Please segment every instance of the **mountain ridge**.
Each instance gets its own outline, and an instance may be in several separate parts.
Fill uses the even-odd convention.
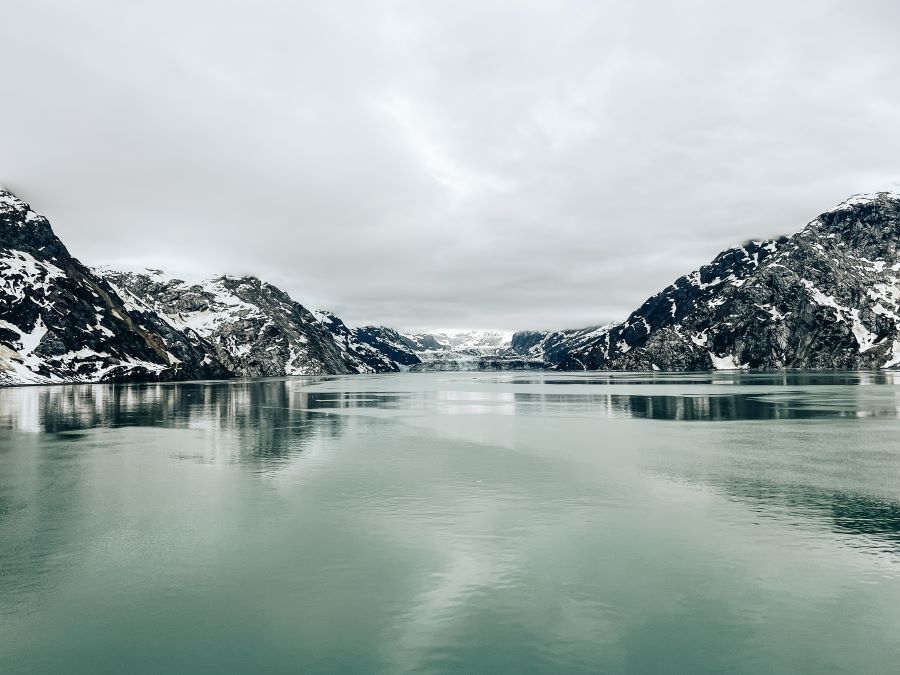
[[[125,296],[150,308],[177,326],[194,330],[212,345],[218,357],[231,371],[240,376],[275,376],[395,372],[400,369],[396,362],[365,343],[354,330],[349,329],[334,314],[313,312],[291,298],[286,292],[253,276],[216,275],[197,282],[188,282],[153,269],[138,273],[104,269],[98,272]]]
[[[675,370],[813,368],[885,368],[900,365],[900,194],[886,191],[852,196],[814,219],[796,234],[762,242],[756,241],[721,252],[712,262],[682,277],[646,301],[624,321],[588,331],[558,331],[517,334],[512,347],[518,352],[544,359],[551,367],[568,370]]]
[[[71,255],[44,218],[10,192],[0,189],[0,384],[131,381],[440,370],[494,370],[540,368],[567,370],[676,370],[812,368],[892,368],[900,366],[900,192],[855,194],[817,217],[794,235],[753,241],[722,251],[709,263],[681,277],[645,301],[623,321],[580,329],[557,331],[446,331],[403,333],[384,326],[350,327],[330,311],[307,309],[282,290],[254,276],[217,275],[192,283],[151,269],[139,273],[87,267]]]
[[[26,203],[5,190],[0,190],[0,362],[0,384],[40,384],[64,382],[193,379],[226,376],[226,370],[214,357],[209,345],[203,341],[174,329],[156,314],[133,315],[115,291],[73,256],[55,234],[46,218],[38,214]]]

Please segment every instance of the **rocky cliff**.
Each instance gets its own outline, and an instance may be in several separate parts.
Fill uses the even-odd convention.
[[[381,326],[350,327],[331,312],[312,312],[279,289],[252,276],[218,276],[193,284],[153,270],[138,273],[89,269],[73,258],[43,217],[7,191],[0,191],[0,384],[160,380],[230,377],[393,372],[403,370],[499,370],[532,368],[634,370],[672,370],[812,368],[866,369],[900,367],[900,195],[886,192],[855,196],[816,218],[795,235],[767,241],[752,241],[719,254],[711,263],[683,277],[647,300],[623,322],[577,330],[518,332],[467,331],[406,334]]]
[[[211,378],[229,376],[229,371],[216,357],[213,348],[197,334],[179,329],[154,312],[132,313],[113,288],[72,256],[55,234],[46,218],[36,213],[30,206],[7,191],[0,190],[0,383],[98,382]]]
[[[103,276],[126,301],[133,312],[149,311],[164,316],[172,325],[195,332],[212,345],[219,360],[233,372],[242,376],[269,376],[387,372],[399,370],[397,363],[385,354],[364,343],[334,315],[327,313],[313,313],[280,289],[253,276],[218,276],[195,283],[169,277],[156,269],[139,273],[99,270]]]
[[[900,364],[900,194],[883,192],[853,197],[815,219],[797,234],[776,240],[751,242],[720,254],[713,262],[680,279],[645,302],[623,322],[591,329],[542,333],[518,333],[510,348],[561,369],[670,370],[813,368],[889,368]]]

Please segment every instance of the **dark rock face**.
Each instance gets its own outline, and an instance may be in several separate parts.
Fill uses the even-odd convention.
[[[102,382],[218,378],[230,376],[228,369],[216,359],[210,345],[197,336],[184,333],[153,312],[131,313],[113,288],[74,258],[53,232],[47,219],[35,213],[30,206],[8,192],[0,190],[0,383]]]
[[[400,336],[404,344],[411,350],[415,352],[428,351],[437,351],[449,349],[449,346],[439,341],[434,335],[428,334],[407,334]]]
[[[737,246],[653,296],[623,322],[577,330],[507,334],[488,331],[405,335],[381,326],[351,328],[330,312],[311,312],[281,290],[254,277],[219,276],[194,285],[151,270],[140,274],[90,270],[71,256],[45,219],[8,192],[0,190],[0,384],[198,379],[223,377],[395,372],[402,370],[499,370],[536,368],[630,370],[694,370],[748,368],[888,368],[900,366],[900,195],[889,193],[856,196],[816,218],[795,236]]]
[[[513,353],[521,355],[526,355],[548,337],[549,331],[520,331],[513,334],[511,340],[510,349]]]
[[[364,326],[354,330],[355,339],[360,343],[368,345],[387,357],[394,362],[402,366],[414,366],[422,361],[410,346],[410,342],[407,338],[391,328],[380,326]]]
[[[517,335],[512,342],[517,352],[538,356],[559,369],[670,370],[813,368],[883,368],[900,366],[900,196],[890,192],[856,196],[816,218],[795,236],[767,242],[754,242],[723,252],[710,264],[678,280],[648,300],[624,322],[591,330]]]
[[[325,321],[292,299],[283,291],[254,277],[219,276],[194,284],[166,277],[156,269],[145,273],[101,272],[130,304],[132,311],[149,310],[165,317],[172,324],[205,340],[212,345],[219,360],[235,373],[244,376],[270,376],[359,373],[397,370],[396,364],[384,355],[356,344],[343,334],[352,332],[333,314]]]
[[[407,366],[420,362],[418,357],[404,344],[400,335],[391,329],[382,327],[371,327],[351,328],[335,315],[326,311],[320,311],[315,313],[344,353],[348,354],[365,366],[365,372],[397,372]]]

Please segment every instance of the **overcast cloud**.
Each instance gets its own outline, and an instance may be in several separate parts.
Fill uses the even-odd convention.
[[[162,267],[176,273],[252,273],[283,287],[305,305],[332,309],[352,323],[383,323],[401,328],[464,327],[504,329],[574,327],[618,319],[675,278],[743,240],[791,232],[852,193],[900,186],[900,2],[838,2],[484,2],[185,2],[51,2],[24,0],[5,4],[0,30],[2,84],[0,180],[48,216],[71,251],[88,264]]]

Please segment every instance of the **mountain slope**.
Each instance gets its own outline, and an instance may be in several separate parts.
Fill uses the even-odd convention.
[[[133,312],[145,308],[166,317],[169,322],[185,330],[193,331],[212,344],[218,358],[230,369],[241,376],[278,376],[289,375],[366,373],[398,370],[397,365],[384,355],[336,338],[332,327],[280,289],[251,276],[217,276],[195,284],[166,276],[157,270],[136,273],[102,270],[101,274],[128,302]]]
[[[321,321],[341,350],[357,359],[367,367],[369,372],[398,372],[407,366],[420,362],[417,356],[404,346],[395,330],[383,327],[364,327],[350,328],[339,318],[331,312],[321,310],[315,312],[316,317]]]
[[[390,359],[401,368],[413,367],[422,362],[419,356],[409,345],[404,336],[393,329],[383,326],[365,326],[353,329],[354,340],[361,346],[365,346]]]
[[[0,384],[194,379],[229,376],[229,372],[213,355],[210,346],[196,336],[189,336],[169,325],[154,313],[131,314],[115,291],[72,256],[53,232],[48,220],[34,212],[30,206],[7,191],[0,190]]]
[[[892,193],[859,194],[820,216],[795,235],[729,249],[698,270],[679,279],[648,300],[622,323],[567,331],[503,333],[479,331],[406,335],[382,326],[351,328],[330,312],[311,312],[279,289],[256,278],[219,276],[195,285],[151,271],[136,274],[104,270],[95,273],[73,258],[42,216],[8,192],[0,191],[0,384],[191,379],[220,377],[393,372],[400,370],[495,370],[546,367],[565,369],[690,370],[749,368],[887,368],[900,366],[900,195]]]
[[[900,364],[900,194],[882,192],[855,196],[810,222],[800,233],[776,241],[754,242],[723,252],[711,264],[681,278],[643,304],[624,322],[591,330],[516,334],[512,349],[543,359],[560,369],[663,370],[689,370],[751,368],[887,368]]]

